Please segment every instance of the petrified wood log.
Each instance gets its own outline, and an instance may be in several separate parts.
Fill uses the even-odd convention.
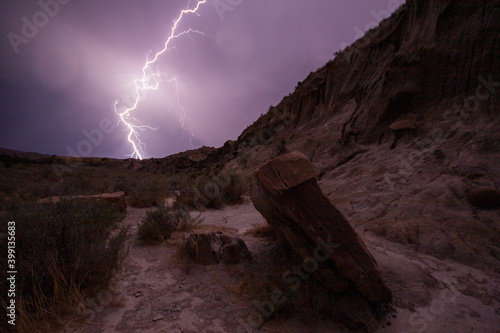
[[[64,199],[74,199],[85,200],[100,201],[108,203],[117,207],[120,212],[125,212],[127,207],[125,199],[125,193],[122,191],[118,192],[112,193],[104,193],[96,195],[88,195],[66,196],[61,197],[57,196],[51,197],[38,200],[39,203],[55,203],[59,202]]]
[[[213,265],[223,261],[232,264],[236,264],[243,260],[251,260],[251,255],[244,241],[237,237],[226,235],[220,232],[210,232],[208,233],[192,233],[186,241],[186,246],[188,254],[195,263],[205,265]]]
[[[302,153],[294,152],[274,159],[255,172],[251,193],[251,198],[254,205],[267,221],[280,232],[303,261],[303,266],[309,266],[309,271],[314,274],[327,288],[334,292],[340,292],[352,286],[370,301],[374,303],[388,302],[392,299],[391,292],[383,281],[376,262],[345,217],[337,210],[323,194],[316,180],[314,169],[308,159]]]

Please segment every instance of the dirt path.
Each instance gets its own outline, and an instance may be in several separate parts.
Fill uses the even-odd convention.
[[[123,268],[110,288],[113,298],[112,304],[105,307],[89,305],[82,312],[89,316],[87,323],[80,327],[67,328],[67,332],[97,332],[101,333],[122,332],[170,332],[174,333],[209,332],[219,333],[226,332],[235,332],[240,324],[237,315],[248,316],[249,306],[227,289],[233,282],[225,265],[212,266],[208,267],[191,265],[180,262],[177,252],[187,233],[175,233],[172,238],[163,244],[152,246],[144,246],[136,243],[137,225],[145,215],[146,209],[129,208],[124,223],[131,226],[131,236],[129,242],[129,253],[123,264]],[[219,229],[235,234],[251,227],[252,223],[263,222],[255,213],[244,214],[248,207],[230,207],[224,210],[204,213],[205,220],[200,229],[206,230]],[[86,303],[93,304],[93,299]]]
[[[131,236],[129,242],[129,252],[122,269],[112,284],[105,300],[89,300],[84,312],[88,317],[87,322],[67,328],[66,332],[78,333],[151,332],[186,333],[204,332],[211,333],[240,332],[342,332],[332,321],[292,314],[287,320],[271,320],[258,329],[251,327],[258,315],[253,305],[235,292],[242,282],[260,278],[253,274],[267,264],[266,257],[261,255],[271,241],[242,234],[253,225],[264,223],[263,219],[250,202],[218,211],[206,211],[200,230],[222,230],[239,236],[246,242],[255,259],[250,263],[244,263],[234,266],[223,264],[212,266],[200,266],[190,264],[180,258],[178,251],[188,233],[174,233],[173,238],[160,245],[144,246],[136,243],[137,225],[145,215],[146,209],[129,208],[124,223],[131,225]],[[377,259],[383,275],[394,294],[396,312],[385,317],[375,332],[386,333],[423,332],[500,332],[497,328],[500,316],[500,279],[469,267],[419,254],[402,246],[368,235],[363,235],[369,249]]]

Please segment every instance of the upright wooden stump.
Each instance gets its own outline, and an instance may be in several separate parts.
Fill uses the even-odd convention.
[[[253,204],[269,223],[279,231],[303,261],[303,267],[307,267],[328,289],[334,292],[340,292],[352,286],[371,302],[376,303],[389,302],[392,298],[391,292],[383,281],[378,267],[373,257],[347,220],[330,202],[323,194],[316,180],[314,169],[308,159],[298,151],[275,158],[254,173],[251,195]]]

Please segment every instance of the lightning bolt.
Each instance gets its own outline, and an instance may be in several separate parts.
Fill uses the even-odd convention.
[[[138,119],[132,116],[133,111],[137,110],[140,101],[145,95],[147,91],[158,90],[160,83],[166,81],[175,84],[177,98],[177,102],[182,111],[184,111],[180,103],[178,91],[180,83],[177,76],[167,80],[163,78],[161,74],[152,70],[152,65],[156,63],[160,56],[168,51],[170,43],[175,39],[191,33],[196,33],[206,35],[202,32],[197,30],[189,29],[179,32],[177,32],[179,24],[185,15],[190,14],[196,14],[201,6],[207,2],[207,0],[198,0],[195,8],[182,10],[177,18],[174,22],[169,36],[166,41],[163,48],[159,51],[150,59],[146,56],[146,61],[142,69],[142,77],[134,80],[132,83],[132,93],[128,101],[126,101],[127,97],[115,101],[113,106],[115,112],[119,117],[119,121],[125,125],[125,131],[128,131],[127,141],[131,144],[133,151],[129,156],[133,158],[143,159],[145,144],[141,141],[139,132],[149,129],[156,130],[150,126],[142,124]],[[183,127],[186,117],[185,112],[180,121]],[[123,109],[121,104],[125,105],[125,109],[121,111],[118,109]]]

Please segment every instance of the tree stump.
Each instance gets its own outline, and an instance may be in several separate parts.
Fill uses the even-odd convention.
[[[378,267],[373,257],[347,220],[330,202],[323,194],[316,180],[314,168],[306,157],[297,151],[276,158],[256,171],[253,178],[251,197],[254,206],[277,231],[281,233],[290,245],[303,261],[304,270],[313,274],[332,292],[341,292],[352,286],[372,303],[390,302],[392,298],[391,292],[383,281]]]

